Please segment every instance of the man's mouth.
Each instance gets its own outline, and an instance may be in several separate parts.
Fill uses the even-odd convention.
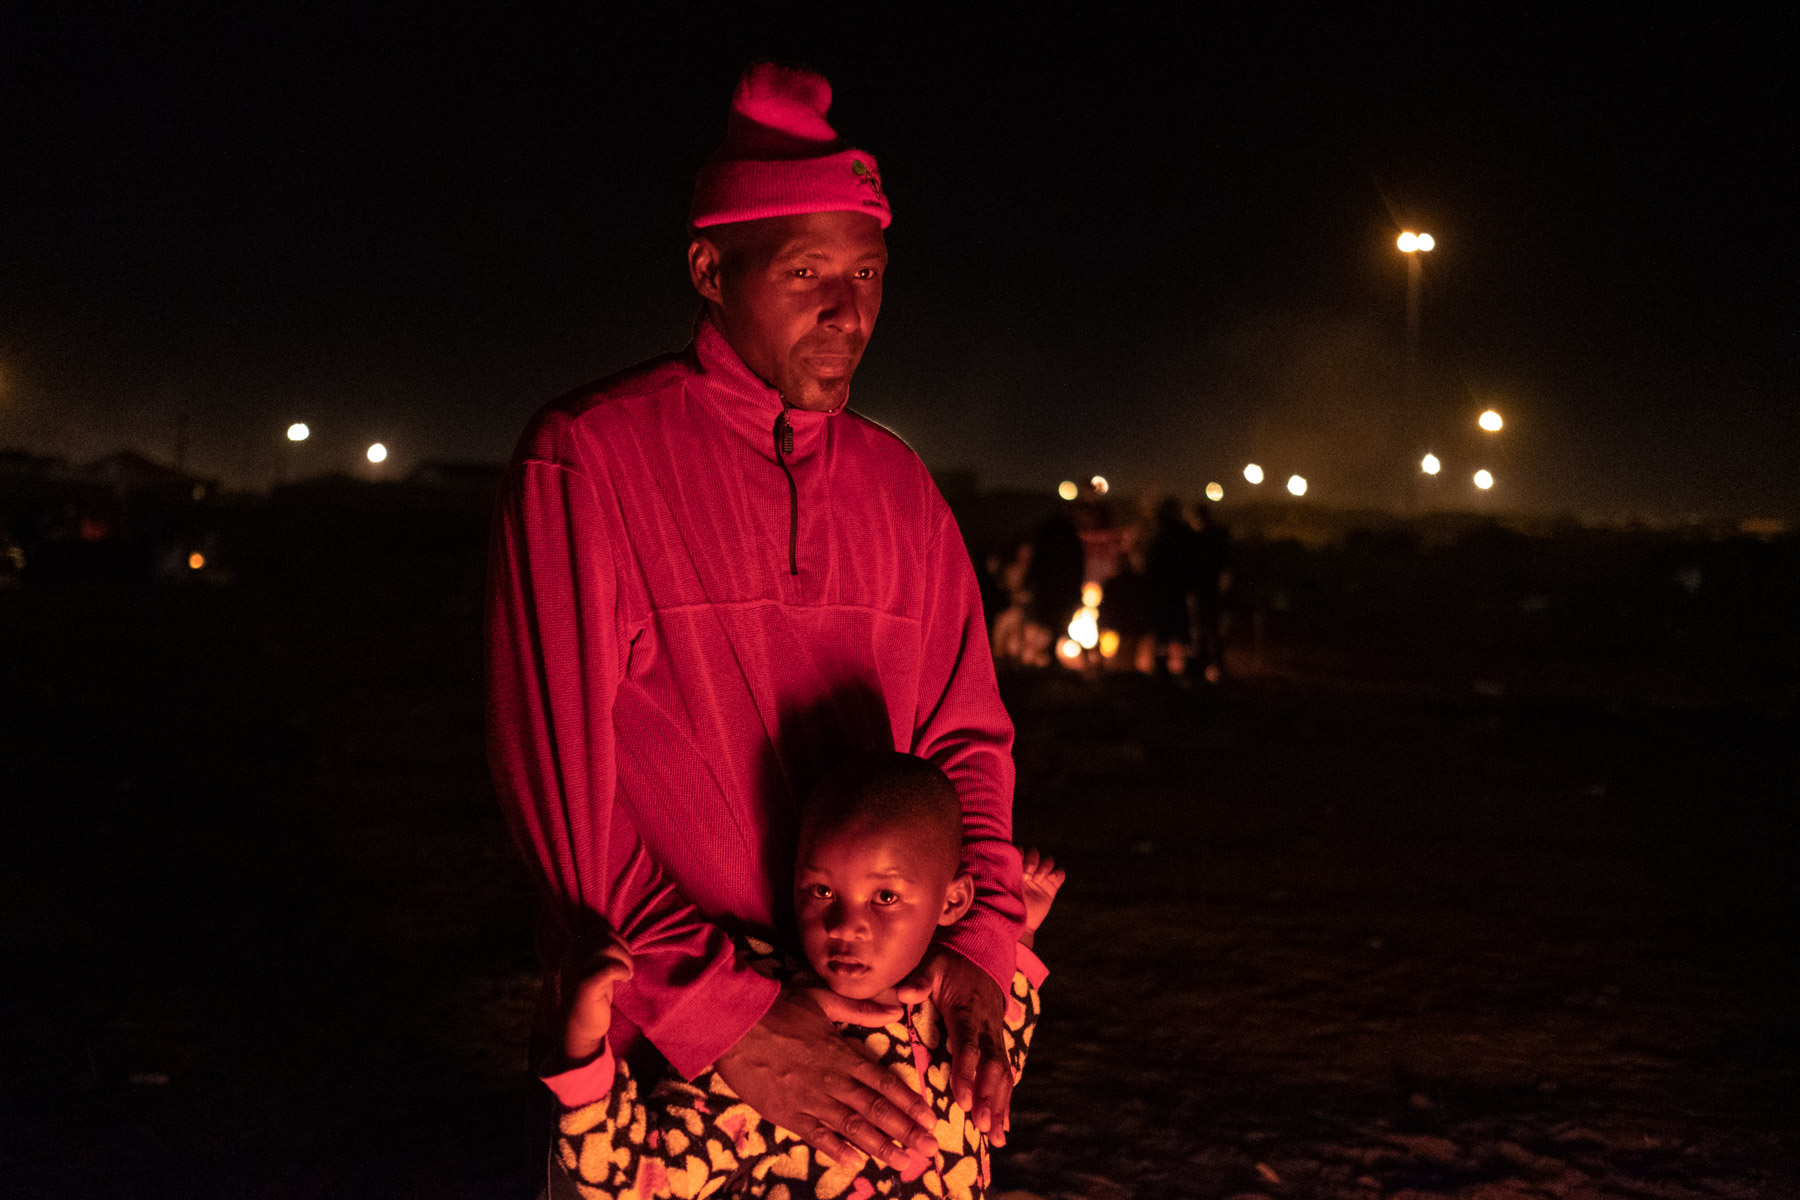
[[[828,376],[844,375],[849,373],[853,367],[854,359],[849,354],[811,354],[805,356],[804,361],[816,374]]]

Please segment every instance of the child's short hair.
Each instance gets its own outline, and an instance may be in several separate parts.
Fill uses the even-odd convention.
[[[807,796],[801,815],[803,838],[865,822],[885,826],[903,825],[939,843],[952,867],[960,862],[963,839],[962,806],[956,789],[944,772],[928,760],[906,753],[889,751],[856,753],[831,767]]]

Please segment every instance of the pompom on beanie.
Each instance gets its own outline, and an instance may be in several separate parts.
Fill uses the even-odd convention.
[[[763,61],[748,67],[734,92],[725,139],[702,166],[695,184],[690,220],[695,228],[778,216],[825,211],[857,211],[874,215],[885,229],[892,218],[874,157],[846,145],[826,119],[831,100],[830,82],[817,73]]]

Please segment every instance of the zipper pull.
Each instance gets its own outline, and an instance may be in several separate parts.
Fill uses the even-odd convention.
[[[797,564],[798,503],[797,487],[785,457],[793,453],[793,433],[791,425],[787,422],[784,411],[778,418],[774,429],[777,459],[787,482],[790,501],[790,513],[788,554],[790,575],[795,576],[799,574]]]

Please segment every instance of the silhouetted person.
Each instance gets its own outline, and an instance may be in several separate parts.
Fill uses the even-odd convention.
[[[1157,506],[1150,543],[1146,553],[1146,589],[1152,632],[1157,641],[1159,659],[1171,674],[1184,674],[1187,658],[1195,643],[1196,593],[1200,585],[1201,559],[1200,535],[1184,520],[1179,501],[1169,496]]]
[[[1121,554],[1117,571],[1105,582],[1099,617],[1100,627],[1118,633],[1125,663],[1136,662],[1136,650],[1142,640],[1151,635],[1150,603],[1147,577],[1139,568],[1134,555]]]
[[[1228,584],[1231,561],[1229,528],[1213,517],[1209,506],[1202,504],[1195,509],[1199,527],[1196,537],[1197,553],[1194,623],[1195,650],[1205,677],[1211,682],[1218,682],[1223,672],[1223,595]]]
[[[1080,607],[1085,576],[1085,548],[1073,522],[1064,510],[1059,509],[1046,517],[1032,537],[1030,558],[1025,578],[1029,622],[1050,630],[1053,639],[1063,636],[1075,611]]]

